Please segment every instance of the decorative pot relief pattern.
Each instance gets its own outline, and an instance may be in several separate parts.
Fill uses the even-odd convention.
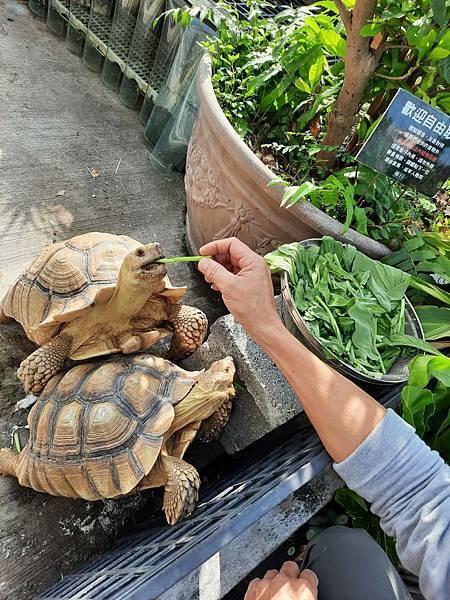
[[[278,246],[282,242],[275,238],[271,229],[271,223],[259,215],[257,210],[249,206],[243,194],[232,198],[228,196],[224,185],[219,180],[228,176],[224,167],[213,169],[209,159],[204,150],[205,144],[198,134],[198,127],[196,126],[190,142],[186,169],[185,182],[190,222],[195,224],[196,236],[203,243],[215,239],[220,239],[233,236],[238,237],[261,254],[268,252]],[[213,230],[210,224],[214,224]]]

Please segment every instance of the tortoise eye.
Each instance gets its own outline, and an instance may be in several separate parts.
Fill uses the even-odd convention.
[[[136,255],[140,257],[142,257],[146,254],[145,253],[144,249],[140,248],[136,251]]]

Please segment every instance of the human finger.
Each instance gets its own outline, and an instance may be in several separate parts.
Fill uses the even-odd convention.
[[[266,580],[271,580],[275,578],[279,573],[278,570],[272,569],[267,571],[263,579]]]
[[[234,265],[239,265],[241,268],[246,265],[250,264],[255,254],[248,246],[235,237],[214,241],[209,243],[200,248],[200,254],[205,255],[210,255],[217,257],[224,255],[229,256],[229,262]]]
[[[228,271],[227,269],[217,262],[211,259],[203,258],[198,264],[199,271],[203,273],[206,281],[213,284],[219,291],[233,280],[235,276]]]
[[[257,578],[254,578],[256,579],[251,580],[247,589],[247,591],[244,597],[244,600],[256,600],[257,596],[257,589],[259,582],[260,584],[261,579]]]
[[[280,569],[280,573],[282,573],[288,577],[291,578],[298,578],[299,574],[300,574],[300,570],[297,563],[293,561],[285,561]]]
[[[317,576],[313,571],[309,569],[305,569],[300,573],[299,578],[299,579],[304,580],[304,581],[309,583],[313,591],[317,590],[319,581]]]

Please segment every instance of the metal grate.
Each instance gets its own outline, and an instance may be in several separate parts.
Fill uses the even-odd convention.
[[[127,62],[129,49],[131,44],[136,23],[136,16],[132,14],[123,11],[118,18],[113,21],[109,43],[107,56],[110,60],[117,61],[123,72]]]
[[[218,481],[203,488],[200,502],[191,517],[175,526],[154,527],[144,533],[123,540],[114,551],[87,564],[76,573],[65,577],[42,596],[41,600],[121,600],[132,598],[136,600],[150,600],[156,598],[225,546],[268,512],[309,481],[331,463],[318,437],[304,415],[300,415],[286,425],[234,458],[230,458],[230,463]],[[399,387],[382,397],[383,404],[397,406],[399,399]]]
[[[89,20],[88,35],[94,45],[105,55],[110,34],[111,28],[111,18],[97,13],[92,9]]]
[[[134,35],[128,58],[126,76],[130,77],[131,73],[138,75],[136,79],[139,83],[139,78],[147,83],[154,84],[150,80],[152,67],[158,48],[160,38],[158,29],[153,29],[151,24],[145,24],[138,18]]]
[[[90,6],[83,5],[76,0],[71,0],[70,7],[69,22],[72,22],[72,19],[74,19],[73,24],[78,29],[80,22],[82,26],[81,30],[85,32],[88,26],[89,20],[90,10]]]

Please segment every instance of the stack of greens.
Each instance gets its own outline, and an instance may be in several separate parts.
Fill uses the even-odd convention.
[[[293,298],[298,310],[309,330],[321,344],[327,357],[341,360],[370,377],[379,378],[388,373],[399,357],[415,354],[418,349],[438,354],[434,348],[421,340],[405,334],[405,293],[412,279],[409,274],[371,259],[359,252],[352,245],[344,245],[330,237],[324,237],[320,245],[307,247],[299,243],[285,244],[265,257],[272,272],[287,271]]]

